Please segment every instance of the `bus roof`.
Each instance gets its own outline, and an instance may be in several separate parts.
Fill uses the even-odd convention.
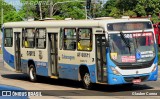
[[[39,28],[48,27],[74,27],[72,26],[77,27],[75,26],[82,27],[94,27],[103,26],[108,23],[126,22],[134,22],[147,21],[151,21],[147,19],[107,19],[105,20],[57,20],[41,21],[28,21],[14,22],[4,23],[4,25],[3,26],[7,28],[25,28],[23,27],[28,28],[35,27]]]

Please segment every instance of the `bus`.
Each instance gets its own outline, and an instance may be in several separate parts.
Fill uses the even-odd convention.
[[[153,24],[153,25],[156,37],[158,46],[160,47],[160,22],[157,22],[159,23]]]
[[[4,65],[5,67],[14,71],[19,72],[25,73],[29,75],[31,81],[36,81],[38,76],[44,76],[56,79],[60,78],[65,79],[82,81],[85,89],[90,89],[94,83],[113,85],[125,84],[128,85],[138,84],[145,81],[156,81],[158,76],[158,52],[156,44],[157,44],[154,32],[153,26],[150,20],[144,19],[93,19],[91,20],[61,20],[39,21],[34,21],[14,22],[4,23],[2,28],[3,34],[3,53]]]

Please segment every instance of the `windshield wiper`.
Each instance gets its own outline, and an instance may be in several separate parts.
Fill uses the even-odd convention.
[[[124,35],[122,31],[120,31],[120,36],[123,41],[128,48],[129,50],[130,55],[131,53],[131,46],[128,40],[128,43],[127,40],[126,40]]]

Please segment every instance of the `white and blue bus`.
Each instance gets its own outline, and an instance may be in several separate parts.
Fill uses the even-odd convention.
[[[82,81],[85,88],[91,88],[92,83],[103,83],[111,85],[122,84],[131,84],[138,83],[146,81],[156,81],[158,76],[158,65],[157,46],[153,28],[152,24],[149,20],[145,19],[101,19],[97,20],[61,20],[39,21],[13,22],[5,23],[2,28],[3,34],[3,51],[4,65],[5,67],[18,72],[27,73],[29,76],[31,81],[36,81],[38,75],[43,76],[54,78],[58,78],[74,80]]]

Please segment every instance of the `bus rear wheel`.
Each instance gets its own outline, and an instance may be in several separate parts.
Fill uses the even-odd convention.
[[[36,70],[34,66],[34,65],[31,64],[29,67],[29,76],[31,81],[33,82],[37,81]]]
[[[91,78],[90,80],[90,75],[87,71],[86,74],[85,72],[82,78],[82,81],[85,89],[91,89],[92,87]]]

